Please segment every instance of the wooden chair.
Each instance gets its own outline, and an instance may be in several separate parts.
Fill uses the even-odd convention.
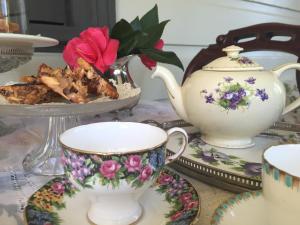
[[[243,52],[260,51],[264,50],[277,51],[285,52],[290,53],[298,57],[298,62],[300,62],[300,26],[296,25],[291,25],[279,23],[264,23],[229,31],[226,35],[219,35],[216,40],[216,44],[209,45],[207,48],[203,49],[195,56],[186,69],[182,83],[184,82],[186,78],[196,71],[200,69],[205,65],[217,58],[225,55],[225,53],[221,51],[224,47],[232,45],[237,45],[245,49]],[[277,36],[291,37],[286,41],[273,40]],[[297,82],[297,86],[299,90],[300,87],[300,71],[297,71],[296,74]]]

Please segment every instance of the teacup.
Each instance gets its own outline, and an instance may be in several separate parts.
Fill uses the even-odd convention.
[[[289,145],[284,145],[274,146],[266,150],[263,155],[263,172],[262,176],[263,180],[263,193],[266,204],[266,211],[268,223],[270,225],[300,225],[300,144]]]
[[[167,132],[157,127],[141,123],[127,122],[102,122],[76,127],[65,131],[60,137],[60,141],[63,147],[63,156],[62,160],[64,165],[65,173],[71,183],[77,187],[86,190],[91,201],[91,205],[88,211],[88,217],[93,223],[104,225],[116,224],[121,225],[130,224],[138,220],[142,213],[142,208],[138,201],[139,197],[148,188],[154,183],[160,171],[164,166],[177,158],[183,153],[188,142],[187,132],[180,128],[173,128],[167,131]],[[177,132],[181,133],[183,137],[183,141],[178,152],[172,156],[166,157],[166,144],[170,135]]]

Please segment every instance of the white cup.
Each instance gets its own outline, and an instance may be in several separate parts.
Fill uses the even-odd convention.
[[[263,171],[262,175],[263,183],[263,193],[266,205],[266,213],[268,225],[300,225],[300,144],[292,144],[290,145],[284,145],[274,146],[266,150],[263,155]]]
[[[155,182],[162,168],[167,164],[179,157],[183,152],[188,142],[187,132],[180,128],[172,128],[166,131],[156,127],[141,123],[125,122],[104,122],[80,126],[65,131],[60,137],[60,141],[63,147],[63,162],[66,175],[73,184],[87,193],[91,201],[91,206],[87,210],[88,217],[94,224],[109,225],[124,225],[131,224],[140,218],[142,214],[142,208],[139,202],[139,196]],[[174,155],[166,157],[166,144],[170,135],[177,132],[181,133],[183,137],[183,141],[178,152]]]

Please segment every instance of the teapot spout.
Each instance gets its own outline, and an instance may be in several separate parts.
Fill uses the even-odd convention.
[[[171,102],[177,113],[181,118],[187,122],[189,122],[188,119],[185,109],[183,100],[182,91],[181,87],[178,85],[176,80],[175,79],[173,74],[166,68],[162,66],[158,65],[157,66],[155,72],[153,73],[151,77],[153,78],[157,77],[161,78],[164,82],[166,86],[168,91],[168,95]]]

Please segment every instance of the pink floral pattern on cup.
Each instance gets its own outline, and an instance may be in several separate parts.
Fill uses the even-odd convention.
[[[121,166],[117,161],[113,160],[108,160],[103,162],[100,167],[100,173],[105,177],[109,179],[111,179],[115,178],[117,172],[120,170]]]
[[[144,182],[150,178],[153,172],[152,168],[148,165],[146,165],[141,171],[139,178],[142,182]]]
[[[62,160],[67,176],[72,178],[79,185],[86,188],[91,188],[97,179],[101,185],[110,185],[114,188],[119,187],[121,180],[125,180],[131,187],[138,188],[142,186],[145,182],[157,177],[165,162],[165,150],[163,146],[146,152],[131,154],[107,156],[103,156],[95,154],[86,154],[64,149]]]
[[[127,168],[128,172],[131,172],[140,171],[142,165],[141,156],[137,155],[130,155],[125,162],[125,167]]]

